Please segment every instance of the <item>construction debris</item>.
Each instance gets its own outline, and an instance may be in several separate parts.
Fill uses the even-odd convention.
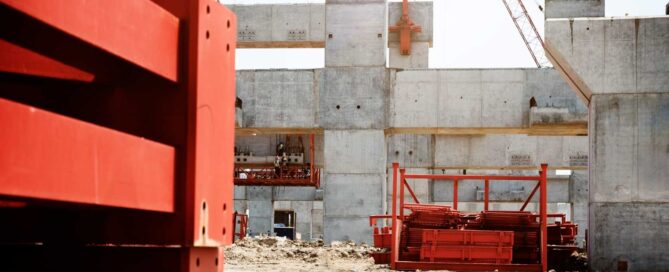
[[[291,240],[283,237],[255,236],[240,240],[225,249],[225,271],[354,271],[388,271],[387,265],[375,265],[370,255],[372,253],[384,251],[365,244],[358,245],[349,241],[336,241],[326,246],[322,240],[311,241]]]

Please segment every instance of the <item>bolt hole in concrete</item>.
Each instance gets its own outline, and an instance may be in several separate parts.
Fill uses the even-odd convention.
[[[333,38],[333,34],[331,33],[329,33],[328,36],[329,39],[332,39]]]
[[[589,30],[591,28],[587,27],[586,30]]]
[[[415,102],[416,103],[417,103],[417,99],[413,101]]]
[[[227,44],[226,47],[226,51],[229,52],[230,50],[230,44]]]
[[[200,259],[198,258],[196,258],[196,266],[199,267],[200,263]]]
[[[378,38],[382,38],[382,34],[380,33],[378,33],[377,36]]]
[[[461,99],[463,99],[462,95],[460,98]]]
[[[227,28],[230,28],[231,25],[230,20],[227,20]]]
[[[359,109],[362,107],[359,105],[358,104],[356,108]]]
[[[412,155],[414,153],[411,151],[409,151],[409,155]]]
[[[226,233],[226,229],[224,226],[222,229],[222,234],[225,235]]]
[[[205,234],[206,230],[206,227],[203,226],[202,229],[202,234]]]
[[[400,152],[399,151],[395,151],[395,155],[399,155]]]
[[[227,205],[225,202],[223,205],[223,211],[226,211],[227,209]]]
[[[202,205],[202,209],[205,210],[207,205],[206,206],[206,202],[203,202]]]
[[[208,38],[209,40],[210,35],[209,31],[206,31],[205,35],[207,40]]]
[[[206,13],[209,14],[210,12],[210,7],[208,4],[206,7]]]
[[[340,109],[340,105],[336,105],[336,109]]]

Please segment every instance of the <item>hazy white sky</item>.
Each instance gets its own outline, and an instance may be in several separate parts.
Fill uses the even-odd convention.
[[[429,68],[492,68],[515,67],[536,67],[531,57],[501,0],[434,0],[434,39],[433,46],[430,50]],[[320,68],[324,67],[324,49],[237,49],[237,69],[254,69],[287,68],[293,69]],[[605,16],[643,16],[664,15],[665,6],[669,0],[606,0]],[[543,33],[543,14],[537,7],[538,3],[543,6],[545,0],[523,0],[525,5],[540,33]],[[219,0],[224,4],[293,3],[324,3],[324,0]]]

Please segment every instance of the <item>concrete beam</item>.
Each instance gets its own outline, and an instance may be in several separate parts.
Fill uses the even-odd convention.
[[[545,15],[546,18],[565,18],[588,17],[605,17],[605,0],[576,0],[578,1],[570,0],[546,0]]]
[[[559,70],[565,78],[572,78],[575,83],[575,91],[581,93],[588,101],[592,95],[601,94],[626,93],[647,93],[668,92],[669,80],[669,48],[669,17],[643,18],[626,17],[622,18],[559,19],[546,20],[546,43],[550,54],[557,62],[557,66],[563,67]]]
[[[321,70],[251,70],[249,71],[237,71],[236,95],[243,101],[244,126],[248,128],[317,128],[317,118],[318,96],[321,79]]]
[[[278,5],[227,5],[227,7],[236,13],[238,21],[238,41],[237,48],[284,48],[317,47],[323,48],[325,45],[325,5],[321,4],[280,4]]]
[[[393,113],[389,116],[390,127],[401,128],[529,128],[530,100],[533,96],[539,107],[566,108],[571,113],[587,113],[586,108],[554,69],[449,69],[447,70],[409,70],[390,72],[391,89],[389,111]],[[519,133],[531,133],[531,131],[523,131]]]

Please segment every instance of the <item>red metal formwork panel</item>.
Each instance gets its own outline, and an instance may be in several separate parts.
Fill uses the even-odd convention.
[[[0,122],[2,129],[0,138],[0,195],[34,198],[166,212],[174,211],[174,176],[175,148],[130,135],[0,98]]]
[[[0,67],[0,71],[14,73],[70,80],[75,80],[89,82],[93,81],[95,76],[91,73],[64,63],[26,48],[17,45],[0,39]]]
[[[187,187],[187,221],[191,225],[186,228],[192,231],[188,238],[194,246],[219,246],[231,243],[234,235],[232,223],[233,209],[233,182],[235,95],[235,58],[236,34],[236,18],[235,14],[214,0],[194,0],[189,3],[190,12],[188,50],[189,59],[188,74],[188,120]]]
[[[53,27],[89,43],[119,57],[173,81],[177,80],[179,25],[179,19],[156,4],[148,0],[120,1],[92,0],[58,0],[40,1],[18,0],[1,0],[5,5],[20,11]]]
[[[433,246],[425,245],[420,248],[420,259],[423,261],[431,261],[429,262],[440,261],[469,262],[476,263],[507,264],[511,263],[513,255],[513,251],[512,247],[501,247],[479,246],[459,246],[455,245],[447,246]]]
[[[445,245],[461,245],[484,246],[499,246],[512,247],[514,243],[514,232],[512,231],[475,230],[451,230],[429,229],[423,229],[422,238],[422,244],[424,245],[428,244]]]

